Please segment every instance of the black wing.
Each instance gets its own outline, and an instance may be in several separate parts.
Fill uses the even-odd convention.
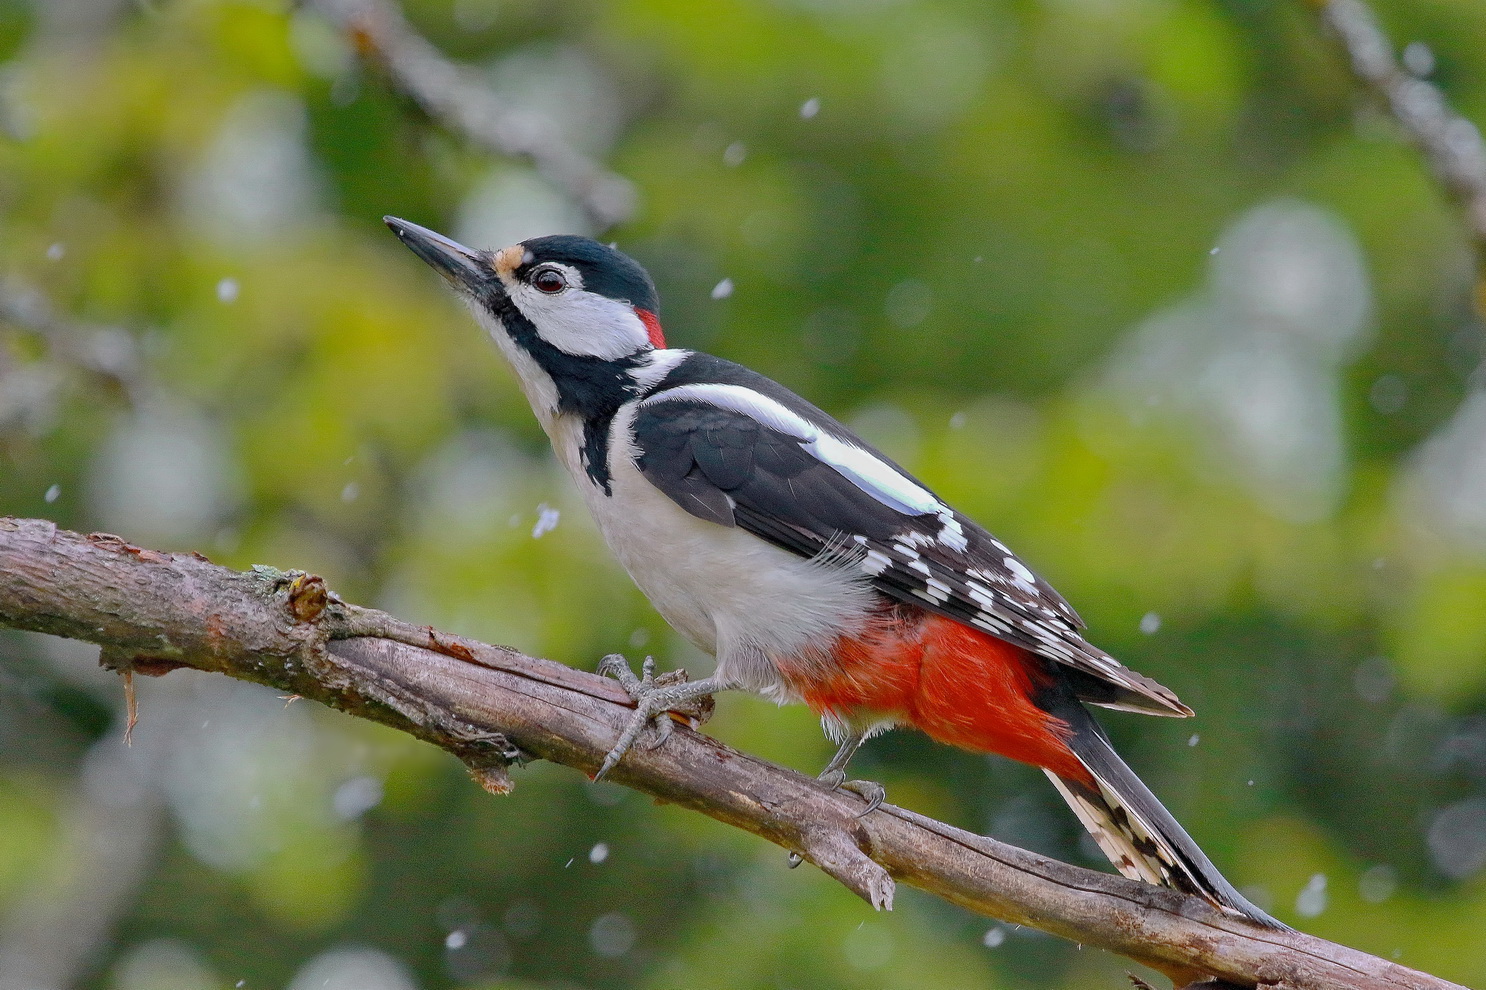
[[[738,526],[800,556],[833,560],[862,570],[879,592],[982,629],[1071,667],[1079,694],[1093,703],[1163,715],[1192,714],[1168,689],[1126,668],[1081,637],[1082,621],[1064,599],[988,532],[951,510],[903,470],[809,406],[792,411],[773,398],[739,386],[693,385],[658,392],[640,403],[631,426],[638,470],[652,483],[692,515],[725,526]]]

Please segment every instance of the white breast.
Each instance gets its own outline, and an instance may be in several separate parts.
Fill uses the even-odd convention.
[[[629,439],[634,410],[626,407],[617,414],[611,427],[610,496],[588,478],[579,459],[583,424],[572,416],[556,416],[548,430],[559,458],[575,479],[609,547],[662,616],[689,640],[718,658],[717,676],[780,701],[795,700],[781,682],[771,659],[825,651],[836,638],[859,630],[875,597],[860,572],[812,562],[770,544],[740,528],[729,528],[691,516],[642,476],[634,464],[635,451]]]

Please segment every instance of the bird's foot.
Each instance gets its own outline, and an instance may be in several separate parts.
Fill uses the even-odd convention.
[[[690,682],[684,670],[668,671],[657,677],[654,673],[655,659],[647,656],[643,662],[640,676],[636,677],[625,657],[612,653],[601,660],[596,671],[601,675],[613,677],[636,703],[636,710],[593,778],[598,780],[604,777],[632,747],[647,725],[654,722],[657,736],[649,748],[659,747],[669,738],[673,724],[670,713],[676,711],[697,725],[710,717],[713,705],[710,695],[718,687],[712,679]]]
[[[844,770],[827,770],[820,775],[818,779],[833,791],[844,790],[857,794],[867,802],[865,808],[856,815],[857,819],[863,817],[879,808],[885,800],[885,788],[879,783],[862,780],[847,780]]]
[[[843,790],[858,794],[867,802],[863,810],[857,813],[855,817],[860,818],[879,808],[885,801],[885,788],[879,783],[861,780],[847,780],[843,770],[826,769],[817,779],[833,791]],[[803,860],[799,853],[791,852],[787,858],[787,867],[794,870]]]

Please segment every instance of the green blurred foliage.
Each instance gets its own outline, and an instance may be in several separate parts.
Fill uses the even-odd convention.
[[[1200,714],[1187,725],[1110,715],[1119,745],[1233,880],[1302,928],[1466,983],[1486,981],[1486,546],[1473,529],[1486,468],[1450,474],[1483,426],[1466,415],[1481,351],[1469,253],[1453,210],[1387,120],[1365,104],[1303,5],[1269,0],[722,0],[718,1],[409,0],[415,27],[637,185],[640,207],[612,236],[656,275],[669,339],[753,365],[844,417],[1034,563],[1083,613],[1100,645],[1176,689]],[[616,650],[704,669],[609,560],[501,362],[437,280],[380,227],[385,212],[458,233],[560,221],[561,189],[425,120],[310,10],[265,0],[0,3],[0,264],[9,294],[38,292],[67,319],[124,328],[148,384],[130,399],[98,375],[61,373],[42,411],[6,419],[24,376],[50,366],[42,338],[1,324],[0,511],[207,553],[222,564],[309,568],[348,598],[583,667]],[[1128,963],[909,895],[880,917],[815,871],[785,871],[782,852],[708,821],[540,764],[519,772],[514,796],[491,799],[453,761],[393,733],[185,673],[144,685],[141,748],[158,753],[159,848],[127,893],[79,986],[301,986],[337,946],[378,949],[392,987],[1077,987],[1122,985]],[[0,909],[15,909],[68,858],[67,811],[118,758],[116,682],[88,674],[86,652],[14,635],[0,641]],[[1193,351],[1226,346],[1242,219],[1273,203],[1358,252],[1362,314],[1347,341],[1298,351],[1299,399],[1322,404],[1244,440],[1247,419],[1222,419],[1227,386],[1261,419],[1277,399]],[[1038,773],[896,735],[871,743],[857,765],[903,805],[1080,863],[1102,863]],[[1475,0],[1388,1],[1380,11],[1395,39],[1427,41],[1434,77],[1466,116],[1486,121],[1486,10]],[[710,730],[731,743],[808,771],[831,753],[808,712],[727,696]],[[1245,460],[1288,429],[1320,437],[1322,453],[1266,475]],[[1174,340],[1186,347],[1165,377],[1141,363]],[[533,537],[543,510],[559,512],[557,528]]]

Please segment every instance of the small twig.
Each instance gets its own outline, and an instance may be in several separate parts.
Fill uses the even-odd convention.
[[[587,212],[599,232],[629,218],[635,209],[635,189],[629,181],[607,170],[570,145],[545,118],[508,107],[467,68],[450,61],[435,46],[412,29],[397,6],[389,0],[308,0],[308,4],[345,32],[362,58],[380,67],[393,86],[416,103],[432,120],[499,155],[525,157],[546,177],[568,193]]]

